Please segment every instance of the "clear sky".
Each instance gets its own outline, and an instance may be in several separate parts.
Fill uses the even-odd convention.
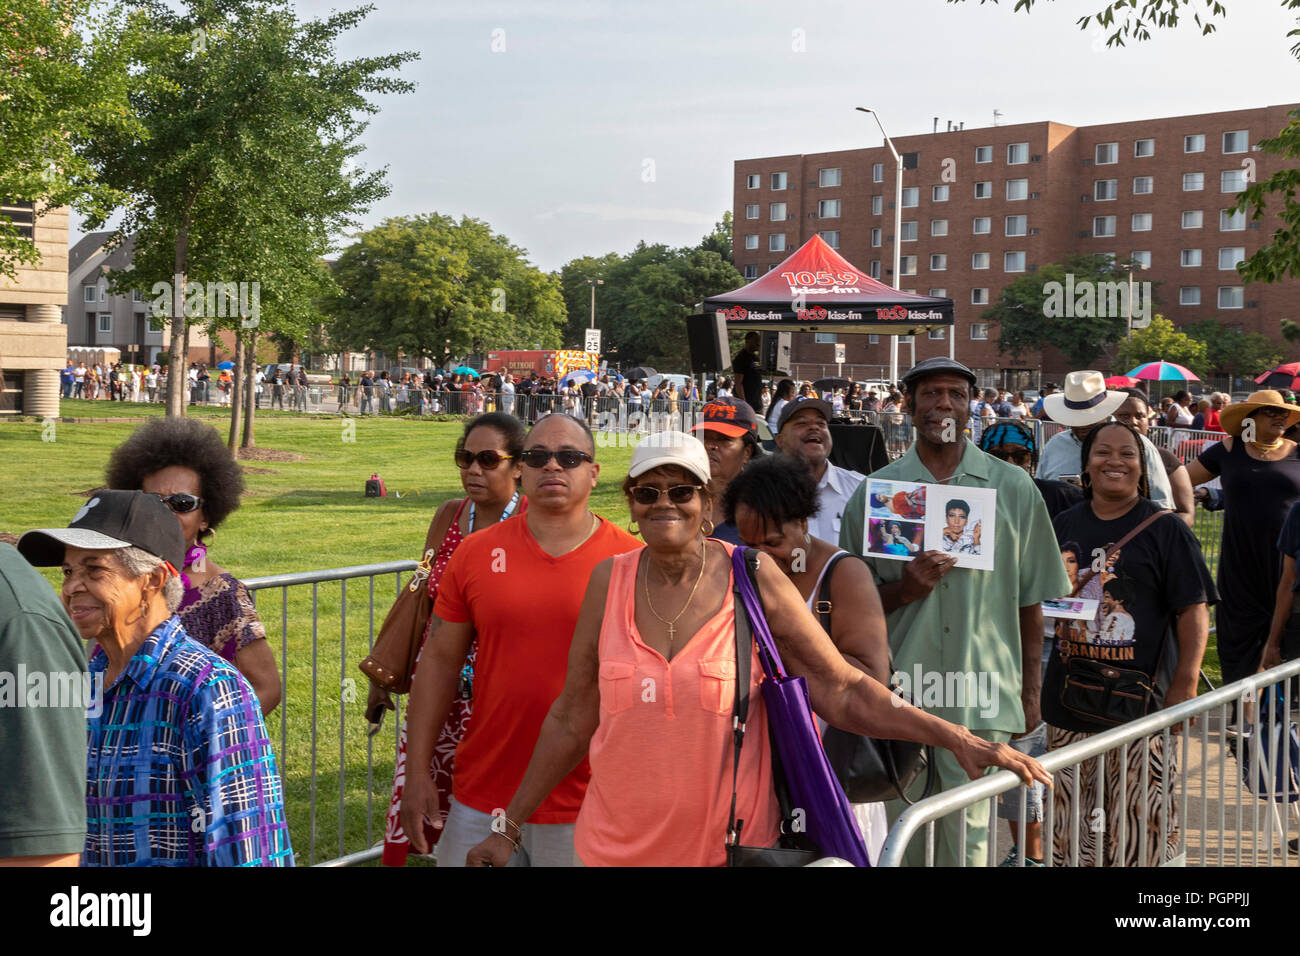
[[[402,71],[418,88],[410,95],[386,97],[365,136],[364,167],[388,166],[392,193],[364,218],[368,226],[392,216],[437,212],[483,218],[548,271],[577,256],[629,251],[638,240],[693,245],[729,207],[735,159],[880,145],[876,124],[855,105],[875,107],[892,136],[930,132],[934,116],[975,127],[1003,124],[1051,120],[1076,126],[1300,101],[1300,63],[1290,55],[1286,32],[1297,25],[1276,0],[1231,0],[1214,36],[1202,37],[1191,22],[1120,50],[1104,48],[1101,30],[1080,31],[1074,20],[1105,5],[1103,0],[1042,0],[1031,14],[1013,12],[1014,0],[996,6],[931,0],[692,0],[374,0],[376,9],[339,49],[344,58],[413,49],[422,57]],[[302,17],[321,17],[339,3],[305,0],[296,5]]]

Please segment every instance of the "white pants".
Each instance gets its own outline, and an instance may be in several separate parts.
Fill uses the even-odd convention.
[[[524,824],[520,835],[521,847],[514,853],[508,865],[512,867],[569,867],[574,865],[574,824]],[[493,816],[467,807],[452,798],[442,834],[436,847],[439,868],[464,867],[469,851],[492,834]]]

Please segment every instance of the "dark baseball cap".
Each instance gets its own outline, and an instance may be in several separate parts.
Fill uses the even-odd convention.
[[[177,518],[159,496],[138,491],[102,490],[94,493],[76,514],[67,528],[29,530],[18,540],[17,549],[35,567],[62,565],[67,546],[93,550],[101,550],[137,547],[168,562],[174,572],[184,565],[186,544]]]
[[[690,431],[713,430],[731,437],[741,437],[748,433],[757,436],[758,428],[757,419],[752,408],[747,402],[730,397],[714,398],[702,408],[702,421],[692,427]]]
[[[812,409],[820,412],[829,424],[834,414],[833,407],[830,403],[821,398],[814,396],[800,396],[788,401],[783,407],[779,417],[776,430],[778,434],[793,415],[806,409]]]
[[[905,389],[910,389],[913,383],[924,377],[937,374],[956,374],[966,379],[971,386],[975,386],[977,379],[975,373],[964,365],[952,359],[945,357],[933,357],[916,364],[902,378],[902,383]]]

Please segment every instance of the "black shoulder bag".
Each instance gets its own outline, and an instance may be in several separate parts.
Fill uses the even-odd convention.
[[[907,791],[923,770],[927,773],[921,800],[933,794],[936,783],[936,765],[933,747],[912,741],[880,739],[858,735],[828,726],[823,734],[823,745],[831,766],[850,801],[854,803],[868,803],[898,798],[911,805]],[[821,580],[814,608],[825,631],[830,637],[832,605],[830,598],[830,582],[835,567],[841,558],[856,557],[841,551],[830,559]],[[912,703],[911,697],[898,690],[890,657],[891,691]]]

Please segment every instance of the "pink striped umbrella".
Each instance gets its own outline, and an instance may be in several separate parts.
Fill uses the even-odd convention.
[[[1128,376],[1144,380],[1163,381],[1200,381],[1199,377],[1183,366],[1161,360],[1143,364],[1129,372]]]

